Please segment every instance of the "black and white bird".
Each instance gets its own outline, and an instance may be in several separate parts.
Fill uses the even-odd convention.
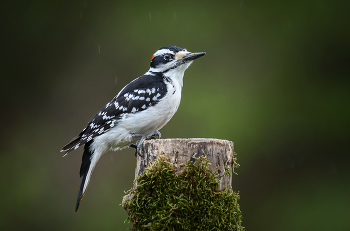
[[[177,110],[180,103],[184,72],[194,60],[204,55],[206,52],[194,53],[188,52],[187,50],[174,46],[167,46],[160,49],[154,53],[151,60],[150,69],[143,75],[137,78],[128,84],[88,122],[87,126],[60,151],[65,153],[63,156],[85,144],[80,171],[81,182],[75,209],[76,212],[85,193],[93,171],[98,161],[103,154],[110,150],[115,151],[128,147],[135,147],[138,154],[141,146],[145,139],[156,136],[161,139],[159,130],[170,120]]]

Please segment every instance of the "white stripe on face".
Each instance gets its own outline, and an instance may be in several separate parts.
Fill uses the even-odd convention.
[[[158,56],[162,55],[166,53],[169,53],[174,54],[174,52],[168,49],[161,49],[163,50],[159,50],[155,53],[154,54],[153,56]]]

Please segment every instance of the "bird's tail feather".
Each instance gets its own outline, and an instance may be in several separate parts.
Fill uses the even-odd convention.
[[[80,177],[82,178],[78,194],[75,210],[77,212],[78,209],[81,201],[85,193],[91,177],[91,175],[99,159],[102,155],[104,153],[101,153],[96,150],[91,150],[91,145],[92,141],[86,143],[84,147],[84,151],[82,159],[82,162],[80,170]]]
[[[86,179],[86,175],[85,174],[82,178],[79,190],[76,204],[75,211],[76,213],[79,207],[80,203],[80,202],[82,199],[84,195],[83,192],[84,184]]]
[[[93,155],[93,153],[91,149],[90,148],[92,142],[85,143],[84,150],[82,158],[82,161],[80,169],[80,177],[82,178],[78,194],[75,211],[77,212],[80,202],[81,201],[83,197],[85,192],[84,187],[86,183],[87,185],[86,179],[88,175],[89,170],[91,165],[91,158]]]

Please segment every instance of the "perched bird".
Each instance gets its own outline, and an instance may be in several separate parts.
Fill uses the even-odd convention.
[[[128,147],[135,147],[138,154],[141,146],[145,139],[153,137],[162,138],[159,130],[170,120],[177,110],[180,103],[184,72],[194,60],[204,55],[204,52],[196,53],[192,53],[184,49],[174,46],[167,46],[160,49],[154,53],[151,59],[150,69],[143,75],[137,78],[128,84],[88,122],[87,126],[61,150],[66,155],[80,146],[85,144],[80,171],[81,182],[75,209],[76,212],[85,193],[91,177],[92,172],[101,156],[109,150],[116,151]],[[136,141],[136,145],[132,143]]]

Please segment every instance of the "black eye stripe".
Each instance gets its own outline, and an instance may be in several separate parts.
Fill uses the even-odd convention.
[[[159,65],[165,64],[173,60],[174,60],[174,54],[165,53],[167,54],[163,54],[158,56],[153,57],[152,61],[151,62],[151,67],[155,68],[156,67]]]
[[[165,54],[164,57],[165,60],[168,61],[173,60],[174,59],[174,55],[170,54]]]

